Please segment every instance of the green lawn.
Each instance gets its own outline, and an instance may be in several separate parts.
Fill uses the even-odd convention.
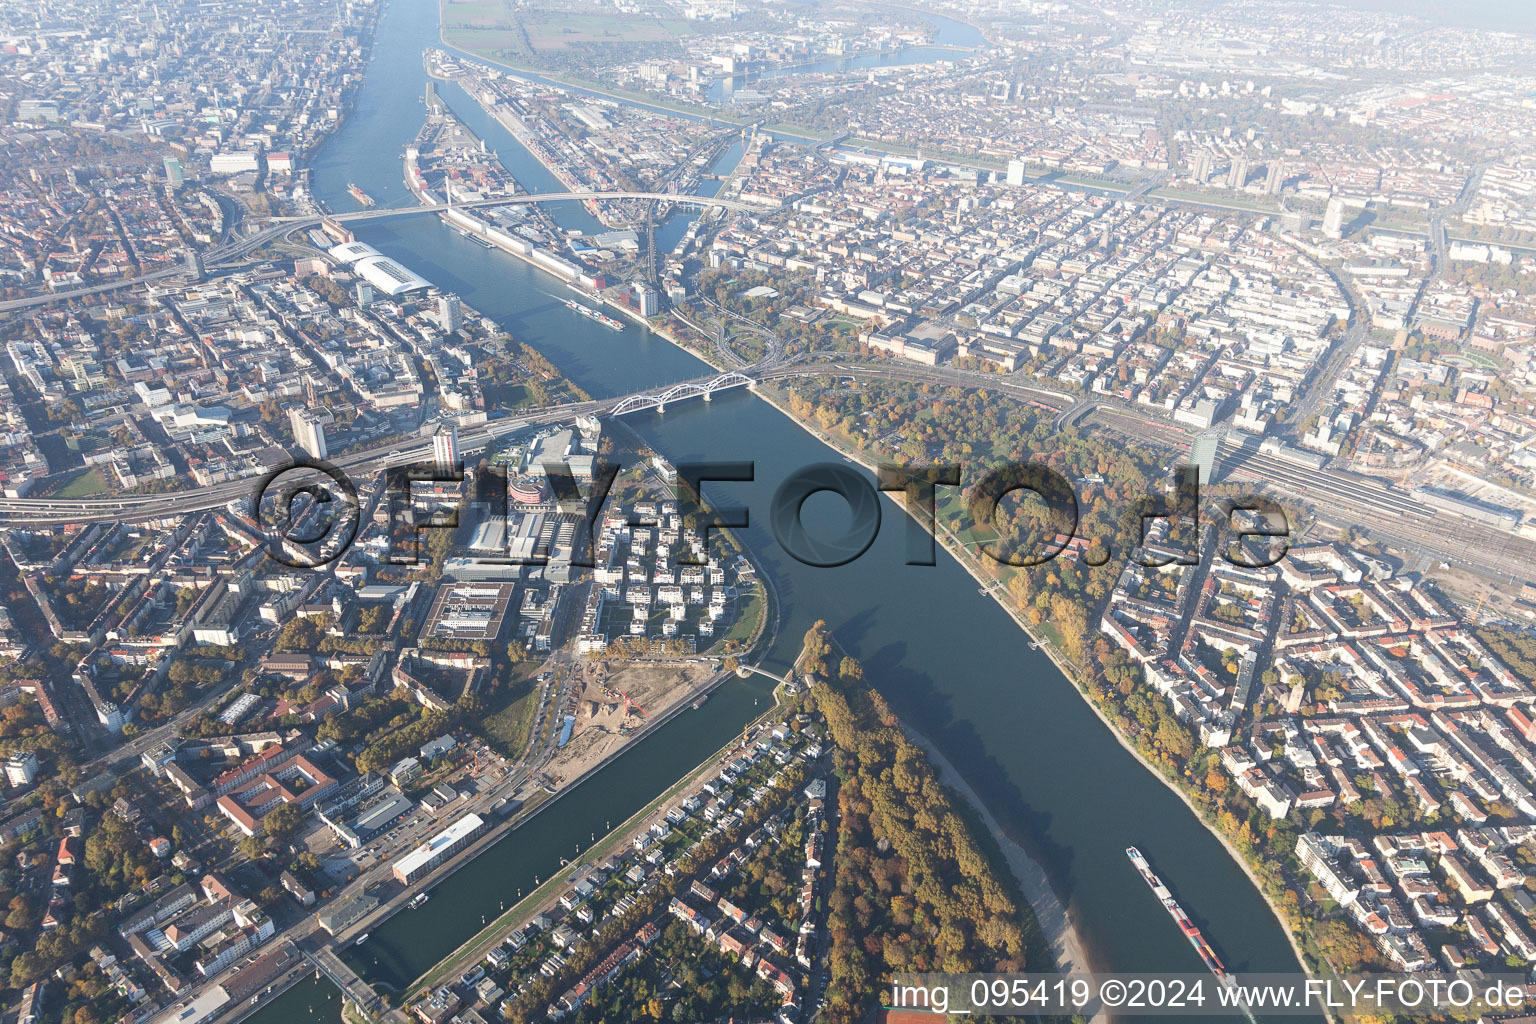
[[[732,642],[744,648],[751,640],[765,611],[760,585],[741,600],[738,614],[726,634],[719,640],[722,650]]]
[[[536,707],[539,688],[538,684],[531,684],[527,692],[504,703],[481,721],[477,730],[492,748],[508,758],[515,758],[521,755],[527,744]],[[530,666],[525,672],[533,671]]]
[[[679,19],[663,21],[647,16],[627,16],[594,7],[589,10],[519,12],[508,0],[444,0],[441,6],[445,39],[454,45],[490,56],[507,52],[528,56],[529,47],[534,52],[554,52],[589,43],[610,43],[663,42],[695,32],[693,24]]]
[[[1252,198],[1239,198],[1235,192],[1231,197],[1209,193],[1186,191],[1166,187],[1152,190],[1146,198],[1151,201],[1186,202],[1198,205],[1263,213],[1278,213],[1278,206],[1275,201]]]
[[[478,27],[498,27],[507,24],[510,15],[507,7],[502,0],[448,0],[443,6],[443,20],[450,25],[470,25]]]
[[[581,43],[614,43],[663,42],[674,38],[666,25],[652,18],[617,15],[610,11],[606,14],[569,12],[533,15],[522,19],[531,44],[536,51],[559,49]]]
[[[1509,369],[1508,365],[1486,354],[1469,349],[1459,354],[1464,358],[1478,365],[1491,369]]]
[[[104,493],[111,489],[101,473],[99,467],[89,467],[82,470],[54,493],[59,497],[72,498],[87,497]]]
[[[521,52],[523,36],[515,29],[456,27],[445,30],[445,37],[449,44],[470,52],[492,55],[505,51]]]

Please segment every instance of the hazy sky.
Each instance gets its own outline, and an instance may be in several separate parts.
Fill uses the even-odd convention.
[[[1439,23],[1466,27],[1536,33],[1536,0],[1334,0],[1344,6],[1361,10],[1394,11],[1428,19]]]

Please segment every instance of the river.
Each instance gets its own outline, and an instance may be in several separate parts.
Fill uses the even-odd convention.
[[[902,716],[930,736],[977,790],[998,820],[1042,861],[1103,971],[1201,971],[1200,961],[1124,856],[1127,845],[1141,847],[1234,971],[1287,972],[1300,970],[1280,927],[1241,870],[1182,802],[1116,742],[1073,687],[956,562],[944,554],[933,568],[904,565],[904,517],[888,502],[879,538],[863,557],[838,569],[809,568],[786,556],[765,525],[773,491],[795,469],[837,456],[777,410],[746,391],[732,391],[710,403],[688,402],[626,420],[670,459],[752,460],[757,466],[753,483],[708,485],[711,497],[749,507],[747,538],[784,602],[783,630],[766,667],[787,669],[808,626],[823,618]],[[501,906],[549,875],[593,832],[629,817],[689,767],[729,740],[766,692],[762,686],[732,681],[698,711],[679,717],[434,889],[430,904],[394,917],[348,958],[368,980],[395,986],[416,976],[478,930]],[[563,285],[509,256],[482,248],[429,217],[363,226],[359,236],[502,323],[514,337],[542,351],[593,396],[620,394],[709,372],[698,359],[635,326],[618,335],[565,310]],[[377,59],[353,114],[321,154],[313,175],[317,194],[344,209],[346,183],[355,181],[387,206],[407,202],[398,158],[423,117],[421,50],[438,42],[432,0],[392,0],[377,37]],[[439,89],[458,115],[484,136],[512,171],[532,190],[558,188],[511,137],[478,113],[461,92]],[[848,514],[824,494],[806,503],[810,530],[835,532]],[[286,1024],[292,1007],[258,1013],[256,1024]],[[586,211],[566,206],[555,214],[564,224],[580,228]]]
[[[968,55],[964,50],[982,45],[985,41],[980,31],[971,25],[938,15],[924,14],[922,19],[934,25],[937,30],[929,45],[902,46],[888,51],[816,60],[790,66],[764,69],[723,77],[712,83],[705,96],[710,103],[729,104],[735,92],[753,87],[756,83],[809,74],[844,73],[851,71],[925,63],[953,61]],[[868,6],[885,6],[873,3]]]

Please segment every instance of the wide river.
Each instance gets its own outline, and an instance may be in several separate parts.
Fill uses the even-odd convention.
[[[766,525],[775,487],[798,468],[838,456],[767,403],[740,389],[709,403],[692,401],[626,421],[671,460],[753,460],[754,483],[709,485],[711,497],[750,508],[748,539],[785,604],[782,634],[765,664],[776,671],[790,666],[806,628],[823,618],[905,719],[924,731],[960,769],[1005,828],[1044,863],[1102,971],[1199,971],[1203,966],[1124,855],[1129,844],[1145,852],[1234,971],[1288,972],[1300,969],[1277,922],[1245,875],[1187,808],[1114,739],[1071,684],[957,564],[943,553],[934,568],[904,565],[904,517],[888,502],[879,538],[863,557],[839,569],[810,568],[783,554]],[[764,685],[731,682],[699,709],[682,715],[435,888],[429,905],[395,916],[348,958],[366,979],[389,987],[407,983],[481,928],[481,922],[555,871],[592,834],[627,817],[731,737],[767,694]],[[537,347],[593,396],[619,395],[709,372],[699,360],[636,326],[616,335],[564,309],[564,286],[512,257],[480,247],[429,216],[365,226],[358,236],[499,321],[515,338]],[[376,58],[351,118],[318,154],[314,190],[339,210],[356,208],[344,191],[354,181],[386,207],[408,203],[399,157],[424,118],[422,49],[439,44],[434,0],[391,0],[378,32]],[[440,94],[532,192],[565,189],[455,87],[440,87]],[[329,1017],[328,986],[308,982],[256,1016],[260,1024],[288,1024],[306,1009]],[[847,516],[837,501],[813,499],[806,507],[808,527],[838,533]],[[567,227],[591,227],[586,211],[567,203],[555,212]]]

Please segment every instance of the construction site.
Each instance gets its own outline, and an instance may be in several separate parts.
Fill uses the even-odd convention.
[[[636,731],[642,730],[648,722],[666,716],[683,704],[695,703],[721,671],[719,663],[711,660],[632,663],[588,660],[573,671],[579,688],[567,702],[561,743],[544,772],[555,789],[578,777],[620,749]]]

